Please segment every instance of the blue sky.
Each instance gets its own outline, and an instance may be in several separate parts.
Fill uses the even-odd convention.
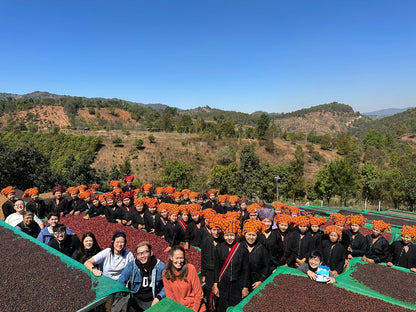
[[[270,112],[286,112],[334,101],[351,105],[356,111],[365,112],[386,108],[400,108],[416,106],[416,25],[415,20],[416,0],[389,1],[379,0],[370,1],[312,0],[297,1],[259,0],[214,0],[118,1],[0,0],[0,30],[2,45],[0,49],[0,92],[23,94],[38,90],[75,96],[117,98],[145,103],[160,103],[184,109],[208,105],[216,108],[250,113],[259,110]]]

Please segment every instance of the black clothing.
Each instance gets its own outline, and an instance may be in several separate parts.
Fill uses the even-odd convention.
[[[390,257],[390,250],[388,241],[381,235],[379,237],[375,243],[373,245],[373,238],[374,238],[372,234],[366,236],[367,246],[367,250],[365,256],[368,258],[372,259],[377,263],[383,262],[387,262]]]
[[[160,217],[158,213],[152,214],[147,210],[146,210],[144,214],[144,219],[145,229],[149,232],[155,228],[156,219]]]
[[[88,214],[90,218],[102,215],[106,214],[105,213],[105,207],[100,204],[98,205],[100,206],[91,205],[87,213],[87,216]]]
[[[312,251],[310,248],[310,242],[311,236],[306,233],[302,236],[298,229],[289,234],[287,241],[285,252],[286,263],[291,267],[295,267],[296,259],[307,259]]]
[[[242,244],[249,252],[250,281],[249,283],[250,287],[249,290],[252,290],[251,285],[256,282],[259,281],[263,282],[270,274],[270,269],[269,262],[270,264],[269,254],[266,248],[263,244],[258,241],[255,243],[251,252],[248,250],[249,246],[245,240]]]
[[[323,257],[323,263],[330,268],[331,272],[335,270],[338,274],[342,273],[344,268],[346,255],[346,251],[344,247],[340,242],[332,243],[328,240],[322,240],[322,250],[321,250]]]
[[[127,185],[125,185],[122,189],[123,192],[128,192],[132,191],[136,189],[136,187],[132,185],[130,187]]]
[[[155,234],[159,236],[164,236],[165,234],[165,229],[168,223],[169,222],[162,217],[163,216],[158,215],[157,216],[155,219]]]
[[[394,241],[390,246],[390,256],[388,261],[393,263],[393,265],[394,265],[410,269],[416,267],[416,247],[414,244],[410,243],[407,245],[409,248],[407,252],[404,249],[405,246],[402,241]]]
[[[352,249],[352,252],[347,251],[347,253],[352,255],[354,257],[361,257],[365,254],[367,246],[367,241],[365,237],[359,231],[355,236],[354,234],[351,230],[347,230],[343,235],[349,235],[350,245]]]
[[[126,206],[124,205],[120,208],[121,220],[127,221],[127,222],[131,221],[134,214],[134,213],[138,211],[132,206]],[[144,222],[143,223],[144,225]]]
[[[229,306],[233,306],[239,303],[242,299],[242,289],[250,287],[249,255],[247,249],[240,244],[222,278],[219,282],[219,275],[222,267],[230,251],[230,246],[224,242],[217,246],[215,260],[215,269],[214,274],[215,278],[215,282],[217,282],[220,296],[217,306],[217,312],[225,312]]]
[[[34,221],[28,226],[25,225],[23,221],[16,225],[16,229],[17,228],[21,230],[25,233],[35,238],[38,236],[41,230],[40,226]]]
[[[52,212],[54,212],[63,213],[64,215],[68,214],[71,210],[67,199],[65,198],[61,198],[58,205],[56,202],[56,199],[54,198],[48,202],[47,206],[47,210],[48,214]]]
[[[26,210],[29,211],[33,212],[39,219],[43,219],[47,217],[47,209],[46,205],[44,201],[40,199],[39,198],[36,202],[32,200],[29,201],[26,205]]]
[[[203,210],[209,208],[216,210],[215,209],[216,203],[215,201],[207,200],[209,201],[205,202],[202,208]]]
[[[215,204],[213,209],[217,212],[215,213],[224,214],[227,212],[227,206],[223,206],[216,204]]]
[[[145,226],[145,218],[146,214],[143,210],[141,213],[139,212],[134,208],[133,207],[130,213],[130,220],[132,221],[131,225],[135,228],[138,228],[139,225]]]
[[[184,200],[183,198],[180,202],[180,205],[187,205],[191,204],[191,200],[190,199]]]
[[[208,234],[205,239],[201,243],[201,277],[205,276],[206,289],[205,294],[206,296],[211,292],[215,277],[214,275],[215,265],[215,261],[216,249],[219,244],[223,242],[221,235],[216,241],[211,234]],[[214,241],[218,242],[215,246]]]
[[[166,241],[167,242],[168,242],[170,247],[174,246],[179,244],[180,242],[178,234],[180,229],[177,227],[180,227],[177,222],[173,224],[172,222],[168,221],[164,229],[164,237]]]
[[[241,210],[240,208],[241,214],[241,222],[240,226],[242,230],[245,221],[249,219],[249,214],[247,210]]]
[[[78,198],[76,199],[72,199],[69,201],[68,202],[69,207],[69,211],[80,212],[82,212],[88,209],[88,207],[86,203],[83,199]]]
[[[280,264],[281,266],[280,259],[282,258],[284,250],[283,249],[283,242],[277,233],[277,230],[272,230],[271,229],[270,234],[266,239],[266,236],[262,234],[263,235],[259,235],[259,239],[260,241],[265,247],[268,251],[270,261],[269,262],[270,271],[272,271],[276,269]]]
[[[293,248],[292,246],[288,246],[288,239],[290,235],[289,228],[286,232],[282,233],[278,228],[276,231],[276,233],[277,237],[282,241],[283,245],[283,253],[281,258],[279,259],[278,260],[278,266],[287,264],[287,260],[286,256],[290,255],[290,251],[289,249]]]
[[[73,257],[73,255],[78,249],[80,245],[80,241],[77,236],[73,235],[67,235],[61,244],[56,238],[52,238],[48,244],[48,245],[57,250],[70,257]]]
[[[306,234],[310,236],[310,250],[311,252],[315,250],[321,250],[321,245],[323,236],[323,232],[320,230],[317,231],[319,232],[314,233],[310,231]]]
[[[200,247],[201,247],[201,243],[205,235],[209,235],[204,225],[203,221],[198,222],[201,225],[199,229],[196,223],[192,220],[187,226],[186,228],[185,235],[185,242],[188,242],[191,246]]]
[[[121,208],[116,205],[117,206],[106,206],[105,209],[105,215],[106,217],[108,222],[113,223],[117,223],[117,219],[121,220],[123,215]]]
[[[86,250],[82,251],[81,248],[78,249],[73,253],[72,258],[83,264],[83,263],[91,258],[99,252],[102,250],[99,247],[94,249],[93,248]]]
[[[4,220],[10,215],[14,213],[15,213],[14,206],[14,202],[7,200],[7,201],[3,203],[2,208],[3,213],[4,217]]]

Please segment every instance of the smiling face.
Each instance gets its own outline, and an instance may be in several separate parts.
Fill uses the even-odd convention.
[[[60,231],[58,232],[54,232],[53,234],[56,240],[58,240],[60,242],[64,241],[66,237],[66,231]]]
[[[357,224],[351,224],[351,229],[353,233],[358,233],[359,229],[360,231],[360,226]]]
[[[189,220],[189,214],[183,214],[181,217],[184,222],[188,222]]]
[[[12,192],[7,195],[8,200],[13,201],[15,197],[15,192]]]
[[[412,242],[412,238],[408,235],[402,235],[401,237],[404,244],[405,245],[407,245]]]
[[[113,245],[114,249],[114,253],[116,254],[120,254],[124,248],[125,246],[125,241],[124,237],[117,237],[114,241]]]
[[[317,225],[311,225],[311,230],[313,233],[317,233],[319,230],[319,226]]]
[[[48,221],[48,222],[51,228],[52,227],[53,227],[58,224],[59,220],[60,219],[56,216],[51,216]]]
[[[78,193],[71,193],[70,195],[73,200],[77,199],[78,197]]]
[[[374,228],[373,231],[373,236],[376,237],[380,236],[381,232],[381,230]]]
[[[136,257],[139,261],[140,263],[144,265],[148,263],[151,257],[151,253],[148,247],[149,246],[142,246],[138,248],[137,247],[136,253]]]
[[[165,219],[166,219],[168,214],[167,211],[168,210],[162,210],[160,213],[161,216]]]
[[[178,217],[178,215],[176,214],[172,214],[170,215],[169,216],[169,220],[173,223],[175,223],[177,221]]]
[[[272,221],[266,218],[262,220],[262,222],[264,225],[265,223],[266,229],[270,229],[272,225]]]
[[[224,234],[224,238],[225,242],[229,245],[231,245],[235,242],[236,236],[236,234],[234,233],[226,233]]]
[[[309,266],[313,269],[317,269],[318,267],[322,262],[319,257],[310,257],[308,261],[309,262]]]
[[[279,223],[278,226],[279,230],[283,233],[287,231],[288,227],[288,223]]]
[[[93,244],[93,238],[88,236],[83,240],[84,249],[85,248],[87,250],[92,248]]]
[[[184,253],[180,250],[175,250],[170,258],[175,269],[179,271],[180,270],[181,270],[184,264],[185,258],[185,257]]]
[[[23,219],[23,223],[27,226],[28,226],[32,223],[34,219],[32,215],[26,215]]]
[[[215,239],[219,238],[220,234],[220,230],[218,228],[214,227],[210,229],[210,232],[213,238]]]
[[[257,218],[257,214],[254,212],[253,212],[249,214],[249,218],[252,220],[256,220]]]
[[[22,200],[18,200],[14,205],[14,210],[15,208],[16,213],[20,214],[24,214],[23,213],[25,209],[25,205],[23,201]]]
[[[257,233],[255,232],[248,232],[245,234],[245,238],[247,242],[249,245],[253,245],[255,242],[257,238]]]

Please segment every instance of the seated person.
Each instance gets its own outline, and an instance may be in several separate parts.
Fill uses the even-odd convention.
[[[298,269],[299,270],[308,275],[308,277],[312,280],[317,280],[317,274],[318,266],[322,264],[322,261],[323,257],[320,251],[318,250],[314,250],[308,258],[307,262],[299,266]],[[328,284],[332,284],[336,282],[334,275],[333,275],[330,270],[329,275],[329,277],[327,283]]]
[[[37,237],[41,230],[39,225],[35,222],[34,221],[34,213],[31,211],[25,211],[23,217],[23,221],[21,222],[17,225],[15,227],[21,230],[25,233],[35,238]]]
[[[14,205],[14,207],[15,213],[13,213],[6,218],[5,222],[14,227],[16,226],[23,221],[23,216],[25,212],[25,203],[21,200],[17,200]],[[35,215],[34,217],[34,221],[41,227],[39,228],[43,228],[43,224],[41,220]]]
[[[54,237],[53,232],[53,227],[59,223],[60,217],[60,213],[58,212],[52,212],[48,214],[48,224],[50,224],[42,229],[37,237],[38,240],[46,244],[48,244],[50,240]],[[66,231],[68,235],[75,235],[77,234],[73,233],[67,226]]]
[[[57,250],[70,257],[73,257],[73,255],[78,249],[80,245],[80,241],[76,235],[67,235],[66,230],[66,226],[62,224],[58,224],[53,227],[54,238],[49,241],[48,245]]]

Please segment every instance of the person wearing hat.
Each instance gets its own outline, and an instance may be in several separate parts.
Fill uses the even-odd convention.
[[[131,216],[131,225],[135,228],[140,229],[144,229],[146,228],[145,221],[146,214],[144,208],[145,202],[145,198],[141,197],[139,198],[135,198],[134,201],[134,209],[132,209]]]
[[[256,289],[271,273],[269,264],[270,264],[269,252],[264,245],[260,242],[259,237],[264,232],[266,227],[264,223],[259,220],[246,220],[244,224],[242,232],[244,237],[242,244],[245,248],[246,247],[249,253],[249,264],[250,276],[249,291]]]
[[[155,234],[164,238],[165,233],[165,229],[168,223],[168,211],[169,207],[171,204],[166,203],[162,203],[157,206],[157,208],[158,214],[155,219],[155,229],[154,234]]]
[[[157,220],[160,216],[158,214],[157,209],[158,203],[158,199],[154,198],[148,198],[150,199],[145,199],[146,207],[147,205],[147,210],[145,210],[144,217],[145,227],[146,231],[150,232],[155,234],[155,229]]]
[[[342,235],[342,229],[336,225],[332,225],[325,228],[324,234],[328,235],[328,239],[323,239],[322,244],[321,250],[323,255],[323,261],[325,265],[329,266],[330,270],[334,276],[336,276],[342,273],[344,269],[345,260],[346,256],[346,250],[341,243]]]
[[[347,218],[347,223],[350,224],[351,229],[343,231],[343,235],[348,235],[349,237],[350,244],[347,248],[348,258],[351,259],[354,257],[361,257],[365,254],[367,246],[367,242],[365,237],[359,232],[361,227],[365,226],[365,217],[361,214],[359,215],[349,215]]]
[[[102,195],[98,195],[98,196],[93,198],[92,200],[92,204],[86,213],[86,214],[83,218],[88,220],[88,219],[102,215],[106,214],[105,213],[105,206],[104,206],[100,203],[103,201],[105,202],[104,196]]]
[[[305,263],[309,256],[311,252],[311,236],[307,235],[309,223],[308,217],[300,215],[292,218],[294,225],[296,228],[293,232],[292,231],[287,239],[287,241],[284,258],[286,258],[286,262],[288,266],[296,268]]]
[[[128,226],[132,225],[132,218],[136,210],[134,206],[134,202],[132,205],[132,200],[134,196],[132,191],[128,192],[122,192],[120,198],[122,202],[121,208],[121,224]]]
[[[341,243],[344,247],[347,250],[351,243],[350,241],[350,237],[347,232],[349,231],[347,230],[345,230],[344,227],[347,222],[347,217],[346,217],[339,213],[335,213],[337,214],[330,214],[330,218],[334,223],[334,225],[339,227],[342,231],[342,236]],[[347,256],[346,261],[348,258],[348,254],[345,256]]]
[[[143,184],[141,188],[141,189],[143,193],[143,197],[147,198],[151,198],[151,194],[150,193],[153,188],[153,185],[151,184]]]
[[[222,218],[221,229],[224,235],[224,242],[218,245],[216,249],[214,279],[212,293],[217,299],[210,295],[210,307],[212,310],[213,304],[216,300],[216,312],[225,312],[228,307],[237,305],[241,300],[249,294],[250,282],[249,257],[248,250],[237,241],[237,237],[240,233],[240,221],[235,219],[227,218]]]
[[[30,198],[26,205],[26,209],[27,211],[31,211],[37,216],[41,219],[45,218],[47,214],[47,208],[45,202],[39,198],[39,188],[35,187],[26,190],[23,195],[23,198]]]
[[[321,248],[321,244],[323,235],[323,231],[320,228],[321,225],[325,224],[327,220],[326,219],[325,217],[319,217],[312,215],[310,217],[309,215],[310,230],[307,235],[311,236],[310,237],[310,250],[320,250]]]
[[[167,186],[169,187],[165,187],[164,190],[166,194],[166,197],[164,198],[164,202],[167,203],[171,204],[175,202],[174,201],[172,197],[173,193],[177,192],[175,187]]]
[[[155,191],[156,195],[156,200],[157,198],[158,204],[159,204],[163,202],[165,202],[164,194],[165,192],[165,188],[161,187],[156,187]]]
[[[16,192],[14,187],[13,186],[9,186],[1,190],[0,194],[7,197],[7,201],[3,203],[2,207],[3,215],[5,219],[10,215],[14,213],[15,213],[14,207],[15,201],[16,203],[15,196]]]
[[[48,202],[47,207],[47,211],[48,213],[55,212],[59,212],[61,216],[61,217],[69,213],[70,211],[70,207],[67,199],[63,197],[63,193],[64,193],[66,189],[65,186],[55,186],[52,191],[54,198]]]
[[[259,237],[260,242],[265,246],[268,252],[270,261],[269,263],[270,271],[274,271],[279,265],[279,260],[283,254],[283,243],[280,237],[278,237],[277,231],[277,227],[274,221],[275,212],[271,209],[266,208],[258,210],[258,216],[259,220],[263,223],[265,228],[263,233]]]
[[[373,220],[373,233],[366,236],[367,246],[366,253],[361,259],[370,263],[376,263],[387,262],[390,258],[390,250],[388,241],[382,236],[382,232],[388,229],[391,229],[390,225],[381,220]]]
[[[136,187],[132,185],[133,182],[135,178],[135,176],[133,175],[129,176],[125,176],[124,179],[123,179],[126,184],[122,189],[123,192],[130,192],[136,189]]]
[[[292,221],[292,217],[288,214],[284,213],[279,214],[275,215],[274,220],[277,225],[277,229],[276,234],[279,240],[282,241],[283,247],[283,249],[281,255],[278,259],[278,266],[281,265],[288,266],[286,257],[284,256],[290,251],[286,251],[288,248],[287,241],[288,243],[288,238],[290,234],[289,230],[289,226]]]
[[[416,226],[410,227],[412,226],[403,225],[401,232],[401,240],[393,242],[390,246],[390,256],[386,266],[392,267],[390,266],[394,265],[402,267],[409,269],[414,272],[416,272],[416,247],[413,243],[413,241],[416,236]]]
[[[122,216],[122,212],[120,207],[118,207],[115,203],[115,197],[113,192],[103,193],[104,198],[106,199],[105,214],[107,221],[111,223],[121,223]]]
[[[35,238],[38,236],[41,230],[40,226],[34,221],[34,213],[31,211],[25,211],[23,217],[23,221],[16,225],[15,227],[20,230],[29,235]]]
[[[166,241],[169,245],[165,250],[165,252],[169,252],[172,248],[174,246],[180,244],[180,239],[178,234],[181,231],[180,226],[178,223],[178,218],[180,210],[179,206],[174,204],[168,204],[168,221],[164,229],[164,237]]]
[[[191,203],[193,204],[188,205],[189,211],[191,217],[191,221],[187,224],[185,235],[185,249],[189,249],[189,246],[201,247],[201,243],[204,237],[210,234],[206,231],[206,227],[203,226],[202,213],[202,206],[196,203]]]
[[[190,196],[191,191],[189,189],[185,189],[181,191],[182,197],[182,199],[180,203],[182,205],[187,205],[191,203]]]
[[[111,180],[109,186],[110,184],[110,187],[111,191],[115,191],[117,189],[121,187],[121,182],[118,180]]]
[[[204,203],[203,208],[203,210],[210,208],[215,210],[217,204],[215,198],[216,200],[216,195],[217,195],[219,191],[216,189],[209,189],[207,193],[208,200]]]

